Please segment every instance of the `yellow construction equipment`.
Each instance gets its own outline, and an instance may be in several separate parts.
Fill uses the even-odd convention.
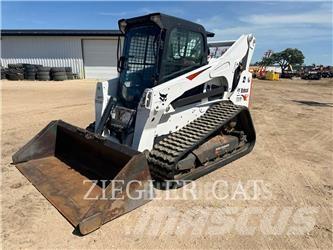
[[[279,80],[279,73],[274,72],[270,71],[268,72],[266,72],[265,77],[266,80],[277,81]]]

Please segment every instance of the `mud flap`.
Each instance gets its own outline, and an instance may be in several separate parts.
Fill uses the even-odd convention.
[[[50,123],[29,142],[13,155],[13,162],[19,170],[59,211],[73,226],[78,228],[81,234],[87,234],[97,229],[103,224],[120,216],[150,201],[154,197],[150,173],[145,155],[128,147],[114,143],[83,129],[71,125],[60,120]]]

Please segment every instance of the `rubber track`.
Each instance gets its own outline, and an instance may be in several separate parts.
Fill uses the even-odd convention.
[[[173,177],[176,173],[176,164],[189,152],[201,144],[205,142],[207,138],[220,129],[242,111],[243,107],[234,105],[231,101],[223,101],[209,108],[206,113],[179,130],[169,135],[158,143],[154,145],[153,149],[149,152],[148,161],[152,174],[155,178],[167,180],[168,179],[173,179]]]

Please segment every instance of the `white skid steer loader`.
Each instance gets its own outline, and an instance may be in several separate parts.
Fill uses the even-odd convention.
[[[248,69],[255,45],[255,38],[251,35],[242,35],[237,41],[214,42],[209,45],[206,38],[215,35],[208,32],[199,24],[159,13],[144,16],[119,20],[119,27],[125,36],[122,56],[118,42],[118,65],[119,77],[97,84],[95,102],[96,120],[84,130],[59,120],[53,121],[29,142],[13,155],[13,163],[32,183],[82,234],[86,234],[98,228],[105,223],[148,202],[152,196],[143,196],[132,200],[132,194],[140,192],[148,194],[152,192],[151,181],[163,183],[169,180],[193,180],[231,162],[251,152],[255,142],[255,132],[248,108],[251,91],[252,76]],[[95,199],[84,199],[88,191]],[[94,181],[94,187],[85,183],[90,181]],[[217,56],[219,48],[226,48]],[[127,188],[128,183],[135,183]]]

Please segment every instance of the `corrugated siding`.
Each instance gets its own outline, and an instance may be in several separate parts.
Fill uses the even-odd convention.
[[[18,37],[13,36],[11,37],[1,37],[1,64],[6,67],[8,64],[21,63],[42,64],[43,66],[58,67],[72,67],[74,73],[78,74],[82,77],[84,77],[83,70],[83,64],[81,42],[81,37],[43,37],[39,36],[33,37],[34,36]]]

